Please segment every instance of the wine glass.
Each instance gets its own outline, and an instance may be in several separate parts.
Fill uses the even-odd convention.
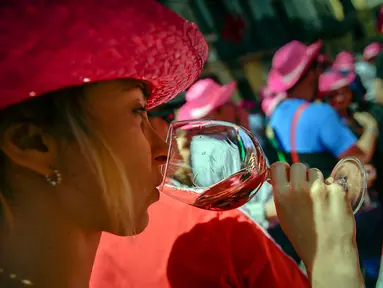
[[[257,192],[265,181],[270,181],[270,170],[266,161],[264,153],[258,141],[249,131],[242,127],[229,122],[206,120],[197,120],[195,121],[183,121],[173,122],[169,129],[167,140],[169,145],[168,162],[162,167],[163,181],[158,189],[169,196],[193,206],[208,210],[220,211],[238,208],[250,200]],[[362,204],[367,186],[367,182],[365,170],[361,162],[356,157],[346,157],[338,162],[331,175],[335,182],[342,186],[347,194],[353,210],[355,214]]]

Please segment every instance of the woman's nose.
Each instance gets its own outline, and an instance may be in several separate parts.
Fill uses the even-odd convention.
[[[155,161],[157,165],[162,165],[166,163],[167,162],[168,152],[168,145],[157,133],[153,128],[150,128],[151,132],[151,139],[153,160]]]

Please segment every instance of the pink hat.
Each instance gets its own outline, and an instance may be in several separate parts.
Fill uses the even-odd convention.
[[[197,81],[187,92],[185,96],[186,102],[180,109],[177,116],[178,120],[187,120],[200,119],[204,117],[221,106],[225,104],[230,100],[233,93],[237,85],[238,84],[234,81],[222,86],[217,83],[212,79],[208,78]]]
[[[320,94],[322,97],[338,89],[349,86],[355,79],[356,75],[354,72],[350,72],[346,74],[341,72],[342,71],[334,70],[330,70],[323,73],[322,73],[319,79],[319,88]]]
[[[153,0],[92,0],[39,1],[13,0],[0,7],[0,34],[0,109],[42,94],[67,87],[100,81],[120,79],[133,79],[144,80],[151,84],[151,94],[148,100],[148,109],[166,102],[187,88],[198,78],[207,56],[207,45],[202,35],[194,24],[188,22],[164,6]]]
[[[275,54],[272,61],[272,67],[269,73],[268,78],[267,85],[269,89],[275,92],[281,92],[286,91],[293,87],[296,84],[318,56],[322,45],[322,41],[318,41],[308,47],[302,43],[294,40],[280,48]]]
[[[355,58],[353,54],[351,52],[347,51],[343,51],[338,54],[337,55],[334,61],[332,66],[334,69],[341,70],[347,70],[354,71],[355,63]]]
[[[366,47],[363,52],[363,57],[365,61],[368,61],[375,57],[377,57],[382,51],[382,44],[377,42],[373,42],[367,46]]]
[[[270,117],[272,114],[274,110],[280,102],[287,98],[287,96],[286,92],[281,92],[277,94],[276,94],[272,97],[265,98],[262,102],[261,105],[262,109],[267,117]]]

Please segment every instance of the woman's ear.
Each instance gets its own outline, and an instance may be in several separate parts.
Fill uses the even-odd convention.
[[[53,171],[52,167],[57,151],[57,144],[54,137],[44,132],[42,128],[32,124],[15,124],[8,127],[5,131],[1,148],[7,157],[15,164],[34,171],[39,174],[44,175],[50,175]]]

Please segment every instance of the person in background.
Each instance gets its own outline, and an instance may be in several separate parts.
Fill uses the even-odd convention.
[[[376,77],[376,68],[375,61],[377,56],[381,53],[382,49],[382,45],[378,42],[374,42],[365,47],[363,54],[363,61],[356,62],[355,67],[355,72],[359,75],[361,79],[363,84],[367,91],[366,92],[365,99],[369,101],[375,102],[376,98],[376,92],[374,84]]]
[[[323,103],[311,103],[317,98],[318,82],[317,57],[321,47],[321,43],[316,43],[308,47],[297,41],[292,41],[278,50],[274,56],[268,79],[268,88],[277,93],[285,92],[285,98],[280,100],[273,110],[270,117],[270,124],[278,141],[280,148],[291,162],[296,162],[297,158],[311,167],[321,167],[328,177],[336,161],[346,156],[357,156],[363,163],[367,163],[371,160],[375,147],[376,129],[368,129],[367,135],[358,141],[351,131],[330,105]],[[291,135],[295,135],[294,140]],[[296,118],[293,124],[294,117]]]
[[[348,126],[358,138],[365,137],[366,130],[375,128],[378,135],[377,122],[375,118],[367,112],[360,112],[352,113],[350,106],[354,100],[355,96],[350,86],[356,77],[355,73],[351,72],[346,75],[339,71],[331,69],[327,71],[320,76],[319,83],[319,88],[326,102],[333,106]],[[379,272],[381,245],[383,241],[382,218],[382,210],[379,205],[377,208],[369,207],[365,207],[364,211],[356,215],[357,233],[357,241],[361,264],[364,270],[366,288],[375,287]],[[376,172],[374,166],[381,168],[379,162],[383,161],[379,153],[375,152],[371,162],[373,165],[367,164],[365,166],[367,173],[369,188],[373,188],[373,185],[376,178]],[[377,143],[377,147],[383,144]],[[378,173],[383,173],[380,169]]]
[[[235,81],[229,83],[225,85],[221,85],[209,78],[205,78],[194,83],[192,87],[191,86],[185,95],[186,103],[180,108],[177,114],[177,120],[186,120],[205,119],[220,120],[235,123],[249,129],[247,113],[243,118],[240,112],[246,109],[240,109],[240,107],[232,102],[231,98],[237,86]]]
[[[121,238],[104,232],[100,242],[93,270],[90,288],[97,288],[111,287],[115,288],[136,287],[220,287],[224,285],[238,286],[246,283],[246,287],[309,287],[307,279],[299,270],[296,264],[288,258],[263,231],[260,227],[244,214],[238,210],[233,210],[222,212],[205,211],[177,201],[166,195],[162,195],[160,200],[149,209],[150,221],[147,229],[133,240]],[[175,100],[150,111],[148,115],[152,125],[159,135],[166,137],[169,124],[173,118],[177,105],[183,105]],[[148,278],[148,271],[153,271]]]
[[[343,51],[338,54],[337,55],[333,63],[332,68],[342,72],[343,73],[347,74],[351,72],[355,73],[355,61],[355,57],[353,53],[348,51]],[[360,76],[357,73],[356,76],[353,82],[350,86],[351,88],[354,92],[355,96],[358,100],[362,100],[365,99],[367,91]]]

